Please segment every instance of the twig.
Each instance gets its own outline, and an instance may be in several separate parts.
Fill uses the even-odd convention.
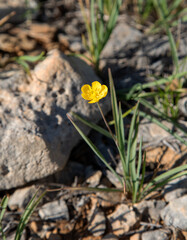
[[[0,20],[0,26],[2,26],[7,20],[8,22],[8,18],[9,19],[17,13],[14,11],[13,11],[1,19]]]

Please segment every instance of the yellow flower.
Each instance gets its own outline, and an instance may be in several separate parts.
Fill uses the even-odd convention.
[[[92,81],[92,86],[91,86],[87,84],[83,85],[81,89],[82,93],[82,96],[84,99],[90,101],[87,103],[94,103],[98,102],[98,101],[106,96],[108,92],[108,89],[106,85],[101,85],[98,81],[94,81],[93,83]]]

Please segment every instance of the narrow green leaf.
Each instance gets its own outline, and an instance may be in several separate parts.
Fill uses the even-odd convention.
[[[1,202],[1,209],[2,209],[0,213],[0,221],[2,221],[3,217],[7,207],[8,203],[8,197],[6,196],[4,196]]]
[[[92,59],[88,57],[83,54],[72,53],[67,55],[72,56],[83,58],[86,60],[87,60],[91,63],[93,63]]]
[[[3,230],[2,224],[2,220],[6,210],[8,203],[8,197],[6,196],[4,196],[1,202],[1,206],[0,204],[1,208],[0,217],[0,232],[2,236],[2,239],[5,240],[6,240],[6,237]]]
[[[146,166],[146,151],[144,156],[142,168],[142,173],[139,189],[138,200],[141,200],[142,198],[143,191],[142,190],[144,183],[145,176]]]
[[[134,154],[131,149],[132,145],[135,140],[136,143],[134,136],[135,138],[135,131],[134,133],[135,128],[137,129],[136,127],[137,113],[139,102],[136,106],[136,108],[133,115],[131,122],[129,133],[128,139],[127,150],[126,163],[128,175],[130,175],[132,171],[134,175],[134,170],[131,168],[133,168],[132,164],[132,160],[131,158]],[[134,151],[134,148],[133,149]]]
[[[176,9],[180,4],[182,1],[183,0],[177,0],[173,1],[173,2],[169,8],[168,9],[168,16],[172,15],[172,11]]]
[[[86,14],[84,6],[82,0],[79,0],[79,3],[82,15],[83,15],[84,20],[87,32],[88,39],[89,45],[88,43],[89,49],[89,51],[92,58],[92,62],[94,61],[93,58],[93,52],[94,46],[93,41],[91,28],[89,19]]]
[[[92,187],[63,187],[64,190],[77,191],[89,191],[93,192],[91,191],[96,192],[123,192],[123,191],[122,187],[121,189],[117,188],[108,188]],[[51,191],[50,189],[49,191]]]
[[[100,159],[108,168],[117,178],[122,185],[123,188],[123,183],[121,179],[117,173],[115,171],[108,163],[105,159],[104,157],[97,148],[91,141],[81,130],[73,121],[67,113],[68,120],[69,119],[75,128],[79,133],[84,140],[92,150]]]
[[[131,111],[134,111],[136,107],[136,104],[135,106],[131,108],[124,113],[122,114],[122,118],[124,118],[130,114],[133,112]],[[109,122],[109,125],[113,125],[114,124],[114,120],[113,120]]]
[[[34,62],[39,61],[44,59],[44,52],[42,52],[42,53],[36,56],[32,56],[26,55],[18,57],[16,58],[19,59],[21,61]]]
[[[121,104],[119,104],[119,119],[118,117],[119,122],[115,125],[117,125],[118,133],[118,149],[120,156],[120,157],[122,164],[123,170],[123,174],[125,178],[126,181],[127,175],[127,170],[126,172],[127,167],[125,161],[125,131],[123,121],[121,106]]]
[[[135,203],[137,199],[139,194],[140,194],[139,188],[140,182],[140,175],[141,165],[143,161],[142,160],[142,145],[143,139],[141,138],[139,146],[138,162],[137,166],[136,175],[136,179],[137,177],[135,184],[134,197],[134,201]],[[143,165],[142,167],[142,173],[143,171]]]
[[[136,200],[136,184],[138,180],[138,178],[136,172],[136,156],[137,142],[138,126],[139,118],[137,114],[136,116],[134,126],[133,134],[132,137],[133,137],[131,143],[130,154],[129,165],[131,178],[132,182],[133,192],[133,202],[137,201]]]
[[[114,4],[114,6],[110,15],[110,17],[106,27],[106,33],[103,39],[102,45],[102,49],[103,49],[108,40],[113,29],[116,23],[119,12],[119,9],[122,3],[122,0],[116,0]]]
[[[119,114],[118,110],[117,101],[115,90],[115,89],[112,76],[110,69],[109,68],[109,73],[108,71],[109,77],[110,88],[111,96],[111,100],[112,110],[114,122],[115,130],[115,132],[118,139],[117,133],[118,135],[118,128],[117,124],[119,121]]]
[[[182,77],[187,76],[187,71],[185,71],[180,73],[174,74],[172,75],[167,78],[163,78],[155,81],[143,84],[135,84],[132,88],[128,89],[122,89],[117,91],[117,95],[120,97],[125,97],[125,99],[130,99],[130,96],[131,96],[136,92],[142,93],[140,92],[145,89],[150,88],[157,86],[162,85],[169,82],[173,82],[171,81],[175,79],[180,79]],[[130,94],[129,93],[130,91]]]
[[[104,11],[103,0],[98,0],[99,14],[100,18],[99,25],[99,32],[98,36],[99,38],[99,42],[102,42],[104,34]],[[103,49],[99,49],[99,52],[103,51],[101,50]],[[102,46],[100,43],[100,48],[102,48]]]
[[[36,201],[35,201],[37,193],[38,193],[38,190],[28,204],[22,216],[18,226],[17,229],[16,233],[15,238],[14,240],[20,240],[24,229],[29,220],[30,217],[34,210],[37,206],[43,197],[46,193],[46,191],[40,195]]]
[[[173,120],[165,114],[162,112],[152,104],[146,100],[144,99],[139,99],[140,103],[145,106],[151,110],[154,110],[159,116],[160,117],[166,120],[171,123],[177,128],[181,130],[184,134],[185,135],[187,136],[187,134],[185,130],[175,121]]]
[[[145,188],[144,187],[143,193],[147,192],[152,186],[156,186],[157,184],[161,184],[162,186],[162,184],[166,179],[167,181],[173,177],[177,174],[179,174],[179,173],[184,175],[185,174],[186,176],[187,172],[183,170],[187,170],[187,163],[186,165],[180,166],[170,170],[156,177],[150,182],[149,182]],[[181,172],[184,171],[184,173]]]
[[[154,117],[148,114],[141,111],[139,111],[139,115],[146,118],[152,122],[155,123],[167,132],[169,133],[174,137],[180,141],[181,143],[186,145],[187,147],[187,141],[181,137],[176,133],[174,132],[169,128],[161,122],[161,121]]]
[[[27,74],[30,70],[30,67],[29,66],[25,61],[17,59],[16,62],[21,65],[24,69]]]
[[[94,0],[91,0],[90,8],[91,16],[91,28],[93,43],[93,44],[96,49],[97,43],[97,37],[95,25],[94,9]]]
[[[119,121],[118,125],[119,139],[119,145],[121,150],[124,156],[125,152],[125,132],[122,113],[121,106],[121,102],[119,105]]]
[[[80,121],[84,124],[95,130],[103,135],[107,137],[112,138],[111,134],[106,130],[103,128],[97,125],[96,124],[89,121],[88,121],[80,116],[73,112],[72,113],[73,117],[74,117]]]
[[[183,176],[186,175],[187,175],[187,171],[182,171],[184,172],[180,172],[168,178],[167,178],[164,180],[158,183],[153,185],[153,187],[148,190],[146,191],[148,192],[142,192],[145,194],[141,196],[144,197],[152,192],[153,192],[159,188],[163,187],[164,186],[171,181],[178,178]]]

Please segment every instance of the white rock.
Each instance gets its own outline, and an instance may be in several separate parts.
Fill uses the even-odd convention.
[[[12,210],[16,209],[17,208],[21,208],[25,209],[25,208],[29,202],[36,192],[37,190],[35,186],[31,186],[33,187],[28,187],[16,190],[10,197],[8,203],[9,208]]]
[[[59,201],[55,201],[47,203],[40,208],[39,211],[39,215],[42,219],[47,220],[52,220],[63,219],[68,221],[69,219],[69,214],[67,206],[64,200],[57,200]]]

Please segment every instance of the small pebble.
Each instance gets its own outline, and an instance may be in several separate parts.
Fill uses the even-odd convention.
[[[59,201],[55,201],[47,203],[41,207],[39,211],[39,216],[42,218],[40,219],[49,220],[55,220],[60,219],[69,220],[69,214],[67,206],[64,200],[57,200]]]

